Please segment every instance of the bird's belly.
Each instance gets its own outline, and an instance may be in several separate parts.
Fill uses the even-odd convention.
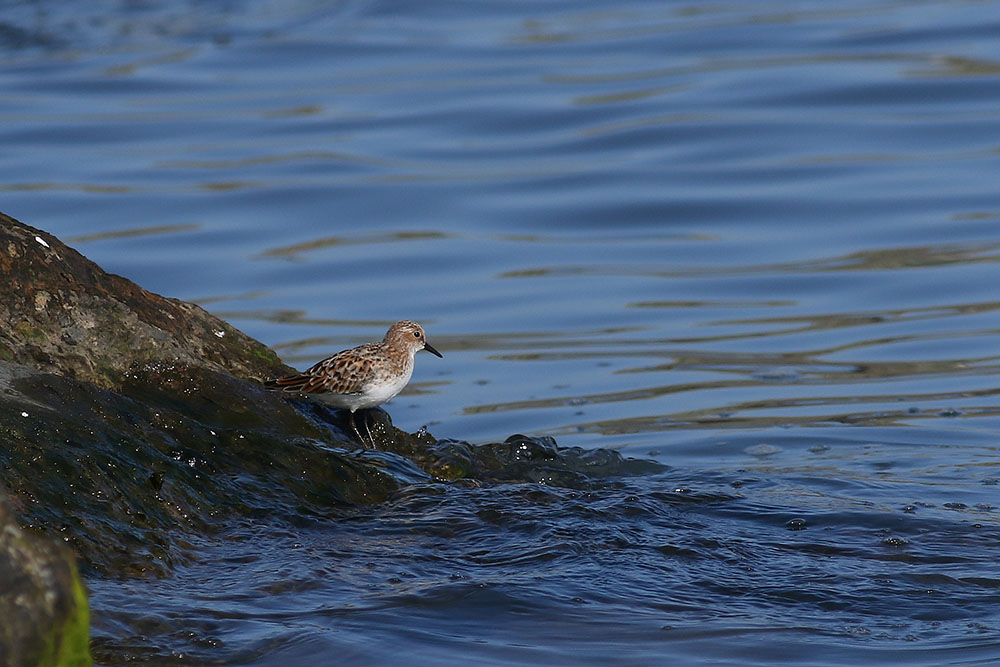
[[[357,409],[362,409],[375,407],[390,400],[394,397],[405,387],[409,380],[412,373],[408,373],[403,375],[389,378],[384,378],[366,385],[364,392],[358,398],[362,400]]]
[[[392,399],[405,387],[412,375],[412,366],[410,372],[395,376],[384,376],[368,383],[361,393],[351,394],[321,393],[309,395],[315,400],[340,408],[354,412],[361,409],[369,409],[380,405]]]
[[[364,405],[364,396],[360,394],[315,393],[313,394],[303,394],[303,396],[312,400],[343,409],[347,409],[353,412],[359,409],[369,407],[368,405]]]

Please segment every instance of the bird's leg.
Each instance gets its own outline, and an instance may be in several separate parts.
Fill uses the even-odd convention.
[[[365,422],[366,430],[368,434],[372,449],[376,449],[375,440],[371,431],[370,428],[369,410],[365,410]]]
[[[350,410],[349,417],[350,421],[353,428],[357,436],[359,443],[366,447],[367,447],[364,440],[361,435],[356,423],[355,418],[355,412]]]

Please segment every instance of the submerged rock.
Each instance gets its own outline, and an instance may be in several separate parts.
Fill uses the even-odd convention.
[[[422,440],[398,440],[391,445],[392,449],[413,459],[425,470],[438,479],[449,480],[468,478],[500,482],[531,482],[570,488],[584,488],[602,484],[606,478],[657,473],[666,468],[657,462],[622,457],[618,452],[604,449],[588,450],[577,447],[559,447],[552,437],[531,437],[516,433],[501,443],[473,444],[456,440],[436,440],[428,435]]]

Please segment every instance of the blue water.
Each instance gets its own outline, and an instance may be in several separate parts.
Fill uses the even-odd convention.
[[[0,4],[0,210],[59,236],[101,265],[161,294],[199,302],[302,368],[343,347],[378,338],[397,318],[420,320],[444,359],[421,354],[410,390],[387,407],[398,427],[474,442],[496,441],[516,432],[555,436],[561,445],[610,448],[670,465],[665,474],[605,482],[590,492],[527,485],[414,484],[393,501],[321,527],[233,526],[232,534],[198,544],[199,559],[161,582],[90,580],[98,660],[186,664],[310,665],[335,658],[354,664],[838,664],[892,660],[902,664],[986,664],[1000,659],[1000,380],[1000,186],[1000,2],[949,0],[746,2],[276,2],[38,2]]]

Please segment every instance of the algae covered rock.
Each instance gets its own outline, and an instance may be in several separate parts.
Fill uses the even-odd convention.
[[[0,620],[0,665],[7,667],[74,667],[92,664],[89,651],[89,612],[85,593],[70,550],[53,539],[35,534],[18,527],[0,498]]]
[[[122,381],[122,394],[83,382],[0,361],[0,466],[4,471],[3,482],[23,523],[62,536],[73,548],[87,572],[111,576],[164,576],[191,556],[188,545],[193,534],[215,534],[235,523],[258,520],[292,524],[336,517],[345,507],[383,501],[397,486],[392,478],[342,447],[332,424],[325,426],[304,418],[285,402],[254,385],[225,374],[189,366],[160,366],[136,370]]]
[[[442,480],[472,479],[494,482],[529,482],[568,488],[589,488],[602,485],[609,478],[651,474],[663,471],[667,467],[654,461],[628,458],[615,451],[604,449],[587,450],[577,447],[560,447],[551,436],[532,437],[516,433],[500,443],[471,444],[463,441],[445,439],[437,440],[426,434],[421,437],[405,435],[394,442],[394,451],[404,453],[431,475]]]

